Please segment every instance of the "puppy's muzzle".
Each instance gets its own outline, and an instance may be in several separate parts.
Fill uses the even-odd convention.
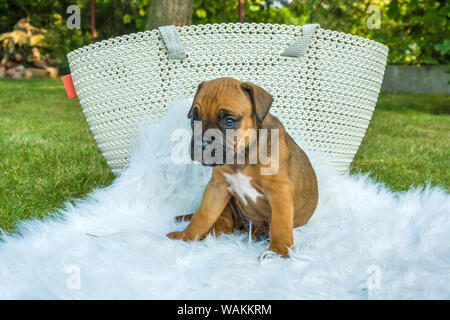
[[[200,147],[201,146],[203,152],[214,140],[214,139],[213,137],[210,141],[204,140],[197,140],[193,143],[196,143],[194,144]]]
[[[203,141],[201,142],[202,150],[205,150],[207,146],[208,147],[211,143],[213,141]]]
[[[224,165],[223,161],[219,163],[209,161],[205,161],[205,151],[215,140],[214,136],[213,138],[212,136],[210,140],[201,140],[197,139],[197,140],[192,139],[191,142],[191,159],[195,161],[201,162],[204,165],[209,166],[213,166]],[[207,153],[212,157],[215,157],[216,154],[214,148]]]

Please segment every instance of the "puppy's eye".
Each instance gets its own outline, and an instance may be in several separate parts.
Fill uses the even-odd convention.
[[[231,128],[235,126],[236,122],[236,120],[232,118],[226,118],[225,121],[225,125],[227,128]]]

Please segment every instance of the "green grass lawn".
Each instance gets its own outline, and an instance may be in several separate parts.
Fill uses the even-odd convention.
[[[0,79],[0,227],[11,232],[20,220],[44,217],[47,213],[60,207],[68,200],[82,197],[94,188],[105,186],[111,183],[114,177],[100,153],[89,131],[77,99],[68,100],[60,80],[12,80]],[[449,190],[450,184],[449,170],[450,166],[450,95],[382,94],[371,123],[360,149],[352,164],[352,172],[372,172],[371,176],[396,190],[405,190],[410,187],[430,182],[435,185],[442,185]]]
[[[381,93],[373,117],[362,143],[351,165],[351,172],[371,172],[371,176],[374,180],[383,182],[394,190],[406,190],[413,186],[423,185],[429,182],[432,185],[440,185],[449,190],[450,184],[450,95],[436,94],[388,93]]]
[[[44,217],[48,212],[60,207],[68,200],[81,197],[93,189],[110,184],[114,177],[97,147],[82,113],[77,99],[68,99],[60,80],[4,80],[0,81],[0,228],[11,231],[19,220]]]

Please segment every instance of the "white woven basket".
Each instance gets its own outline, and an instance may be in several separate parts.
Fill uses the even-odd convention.
[[[323,29],[316,25],[294,26],[270,24],[245,24],[217,24],[176,27],[170,26],[102,41],[70,52],[68,58],[74,85],[85,115],[98,145],[113,172],[118,173],[128,163],[131,143],[136,131],[136,124],[145,117],[159,118],[165,113],[166,105],[180,93],[193,97],[200,82],[218,77],[231,76],[243,81],[250,81],[264,88],[273,95],[274,101],[271,112],[279,118],[293,137],[299,137],[309,145],[310,150],[318,150],[327,154],[333,166],[340,171],[347,171],[367,128],[375,106],[382,82],[388,51],[387,47],[377,42],[356,36]]]

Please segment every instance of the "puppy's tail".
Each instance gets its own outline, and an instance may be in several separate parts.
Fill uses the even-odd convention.
[[[190,221],[193,215],[194,214],[186,214],[188,215],[184,215],[176,216],[175,219],[177,222]]]

